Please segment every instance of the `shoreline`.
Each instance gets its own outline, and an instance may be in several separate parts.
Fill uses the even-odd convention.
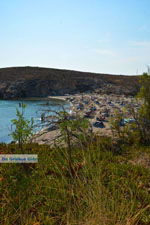
[[[87,113],[91,110],[93,115],[91,116],[93,117],[87,117],[92,127],[93,133],[94,133],[101,136],[112,136],[111,124],[110,123],[111,119],[115,116],[115,110],[119,110],[121,112],[124,108],[126,106],[130,105],[135,108],[138,107],[136,100],[134,100],[132,96],[119,95],[95,94],[89,94],[85,93],[87,94],[79,94],[63,96],[56,96],[58,97],[53,96],[52,99],[61,99],[61,100],[69,102],[70,106],[70,110],[71,114],[79,115],[80,116],[84,118]],[[40,144],[52,144],[52,141],[56,140],[60,134],[60,130],[56,128],[56,130],[46,132],[46,129],[45,132],[47,133],[41,134],[40,138],[36,138],[36,142]],[[126,116],[125,114],[125,118],[130,118],[132,117],[128,112]],[[98,121],[102,122],[101,126],[93,125],[100,122]],[[94,110],[94,112],[92,108],[96,108]],[[51,96],[48,97],[51,98]]]
[[[67,101],[65,97],[67,96],[57,96],[59,97],[55,96],[48,96],[48,100],[51,99],[63,101]]]
[[[116,109],[122,111],[123,107],[129,104],[130,104],[134,107],[136,107],[135,101],[134,103],[133,100],[132,96],[128,97],[124,95],[116,95],[98,94],[84,93],[86,94],[81,93],[81,94],[68,95],[60,96],[49,96],[45,98],[33,98],[19,99],[22,100],[33,101],[35,100],[48,101],[65,102],[69,104],[69,112],[71,116],[71,114],[78,115],[84,118],[87,113],[91,110],[92,110],[92,117],[87,117],[92,127],[93,133],[94,133],[101,136],[112,136],[112,132],[110,126],[110,119],[115,115],[114,112]],[[32,139],[34,143],[43,144],[51,144],[55,142],[60,135],[60,131],[58,128],[50,127],[51,123],[50,121],[49,123],[49,128],[48,126],[43,128],[33,135]],[[101,120],[104,126],[102,127],[93,125]],[[128,116],[124,118],[129,118],[132,116],[130,115],[126,115]],[[95,108],[95,110],[94,111],[90,108]],[[104,119],[96,119],[99,118],[103,118],[104,116]],[[106,115],[109,114],[109,116]]]
[[[36,97],[22,98],[7,99],[0,99],[0,101],[45,101],[54,100],[63,101],[67,101],[65,97],[67,96],[57,96],[59,97],[55,96],[48,96],[46,97]]]
[[[51,119],[46,119],[45,122],[46,122],[45,125],[47,126],[42,126],[45,124],[42,124],[40,120],[41,116],[40,117],[41,112],[39,108],[39,107],[43,107],[42,105],[46,106],[47,107],[43,109],[47,109],[49,106],[53,111],[53,107],[57,106],[58,109],[56,110],[61,110],[61,106],[67,107],[70,111],[71,105],[66,99],[59,96],[57,99],[57,97],[53,98],[53,96],[49,96],[45,98],[23,98],[12,100],[1,100],[1,104],[5,106],[3,107],[6,108],[5,105],[10,104],[13,106],[14,116],[10,116],[9,122],[8,124],[6,123],[7,126],[5,130],[4,129],[4,134],[1,133],[1,143],[10,144],[13,142],[13,139],[8,135],[12,132],[11,127],[11,119],[15,118],[16,113],[15,108],[17,108],[17,106],[19,110],[19,106],[18,104],[22,102],[22,103],[26,104],[35,105],[35,108],[34,105],[31,109],[32,111],[36,111],[37,110],[36,105],[40,104],[41,106],[38,107],[38,115],[40,116],[36,116],[34,112],[34,118],[35,126],[37,125],[40,127],[35,129],[33,132],[33,136],[37,136],[37,133],[42,133],[48,130],[48,133],[51,129],[51,122],[47,121]],[[5,104],[6,101],[7,104]],[[32,136],[31,139],[33,138]],[[31,100],[31,104],[30,102]],[[30,116],[29,114],[28,116]],[[37,130],[38,128],[38,132]],[[5,122],[4,123],[5,125]]]
[[[34,137],[30,138],[32,139],[33,143],[44,144],[48,144],[53,145],[57,139],[61,136],[60,131],[60,129],[58,128],[53,128],[53,126],[51,127],[46,127],[42,129],[32,136]],[[70,108],[69,113],[70,113],[74,112],[72,110],[73,104],[65,98],[72,97],[71,95],[69,96],[48,96],[48,99],[46,100],[54,100],[68,103],[70,105],[69,110]]]

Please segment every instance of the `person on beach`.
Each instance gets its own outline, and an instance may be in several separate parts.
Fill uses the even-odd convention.
[[[41,122],[44,122],[45,120],[45,114],[43,112],[41,115]]]

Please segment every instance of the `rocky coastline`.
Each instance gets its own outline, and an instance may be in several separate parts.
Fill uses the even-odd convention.
[[[14,67],[10,68],[4,68],[0,69],[0,99],[11,100],[45,100],[54,99],[60,101],[67,101],[71,98],[75,98],[78,104],[81,99],[82,99],[83,95],[87,95],[91,96],[93,95],[100,96],[104,95],[133,96],[138,92],[139,88],[139,76],[131,76],[119,75],[103,74],[93,73],[74,71],[68,70],[54,69],[35,67]],[[35,141],[41,144],[49,144],[59,136],[59,129],[47,131],[46,130],[39,132]],[[106,126],[105,133],[110,133],[110,129]]]
[[[120,94],[131,95],[135,95],[139,89],[138,76],[131,76],[117,75],[103,74],[83,72],[67,70],[55,69],[44,68],[36,67],[13,67],[11,68],[4,68],[0,69],[0,99],[8,99],[33,98],[44,98],[48,96],[59,96],[85,93]]]

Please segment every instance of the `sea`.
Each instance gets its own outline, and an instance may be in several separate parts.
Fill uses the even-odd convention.
[[[17,108],[21,113],[22,111],[22,104],[25,104],[24,114],[24,118],[30,120],[33,118],[34,122],[34,131],[35,133],[48,126],[48,123],[50,127],[51,126],[50,122],[43,122],[41,119],[43,113],[45,117],[49,116],[53,116],[57,114],[55,112],[63,111],[61,110],[69,111],[69,103],[61,100],[53,99],[47,100],[35,99],[33,100],[0,100],[0,142],[3,143],[9,143],[13,140],[11,134],[15,129],[15,127],[12,122],[12,120],[17,118],[16,113]]]

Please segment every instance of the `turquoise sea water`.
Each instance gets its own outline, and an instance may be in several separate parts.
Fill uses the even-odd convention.
[[[58,111],[62,110],[62,107],[66,108],[66,111],[69,107],[69,104],[65,102],[61,101],[53,100],[46,101],[48,100],[25,100],[27,101],[23,101],[24,104],[26,104],[25,112],[24,114],[25,118],[29,119],[34,118],[34,122],[35,126],[37,123],[38,127],[37,126],[36,130],[41,130],[44,125],[45,124],[41,123],[41,114],[46,112],[46,114],[47,115],[53,115],[53,112],[47,112],[48,111]],[[12,141],[12,139],[10,135],[9,135],[13,129],[11,120],[15,118],[16,118],[16,109],[17,107],[20,111],[19,103],[22,103],[22,101],[16,100],[18,101],[6,100],[0,100],[0,142],[8,143]]]

